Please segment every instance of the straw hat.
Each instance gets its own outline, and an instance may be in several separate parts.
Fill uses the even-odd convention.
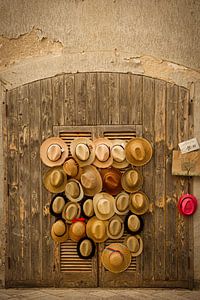
[[[119,273],[124,271],[130,266],[131,262],[131,254],[128,248],[124,245],[120,243],[114,243],[109,245],[103,250],[101,260],[104,267],[111,272],[115,273]]]
[[[107,221],[100,220],[95,216],[88,220],[86,227],[86,232],[87,236],[93,240],[93,241],[97,243],[101,243],[107,240],[108,236],[107,235],[107,231],[106,229],[107,225]]]
[[[67,240],[68,238],[68,227],[64,220],[60,219],[58,219],[52,226],[51,231],[51,235],[53,240],[57,242],[63,242]]]
[[[86,235],[86,226],[85,222],[81,221],[77,221],[73,223],[72,223],[69,228],[69,236],[72,241],[76,242],[78,241]]]
[[[97,169],[93,166],[84,166],[83,169],[81,176],[81,182],[85,196],[93,196],[97,193],[101,192],[102,188],[102,180],[100,175]]]
[[[135,166],[142,166],[148,163],[150,160],[152,156],[153,150],[151,145],[149,141],[143,138],[139,137],[138,137],[130,140],[127,144],[125,148],[126,158],[128,162]]]
[[[81,138],[77,138],[72,141],[70,146],[70,150],[73,157],[81,167],[88,165],[89,165],[94,161],[95,157],[95,147],[93,142],[90,139],[83,137]]]
[[[113,158],[113,161],[112,166],[116,168],[123,169],[121,168],[126,168],[129,164],[130,163],[126,160],[125,151],[125,147],[127,143],[127,142],[123,140],[120,140],[116,139],[118,140],[113,140],[112,143],[111,154]]]
[[[130,209],[133,213],[138,215],[142,215],[148,211],[149,207],[149,200],[146,194],[140,191],[132,194],[130,194]]]
[[[76,202],[81,201],[84,195],[82,187],[79,181],[78,181],[74,179],[71,179],[67,181],[65,188],[65,193],[66,197],[71,201]]]
[[[83,202],[82,207],[82,212],[84,216],[88,218],[93,216],[94,214],[93,200],[91,199],[87,199]]]
[[[126,231],[132,235],[135,235],[139,233],[143,230],[144,224],[143,219],[139,216],[132,214],[128,214],[125,219],[124,222],[124,224]]]
[[[121,182],[123,189],[127,192],[134,192],[138,191],[141,187],[143,183],[143,178],[139,170],[135,169],[129,169],[122,175]]]
[[[40,148],[40,157],[43,163],[48,166],[51,167],[58,166],[62,165],[68,156],[68,147],[67,145],[61,138],[57,137],[52,137],[47,139],[46,139],[42,144]]]
[[[135,256],[139,256],[142,253],[143,249],[143,243],[142,239],[139,234],[134,236],[130,235],[132,236],[127,236],[124,241],[124,243],[130,251],[132,256],[137,257]]]
[[[63,209],[62,214],[62,218],[66,220],[67,223],[71,224],[73,220],[80,217],[81,212],[81,208],[79,204],[75,202],[67,202]]]
[[[112,142],[106,138],[99,138],[94,141],[95,147],[95,159],[93,163],[96,167],[101,168],[106,168],[112,165],[113,159],[111,155],[111,152]]]
[[[129,194],[123,191],[124,192],[119,193],[115,198],[115,205],[114,210],[115,208],[115,213],[119,215],[126,215],[129,211],[129,205],[130,203]]]
[[[77,252],[79,256],[80,257],[84,259],[88,259],[92,258],[95,254],[95,244],[93,240],[87,237],[83,237],[85,238],[80,239],[77,245]]]
[[[67,182],[67,177],[65,173],[64,172],[62,167],[56,167],[49,169],[43,176],[43,183],[46,189],[52,193],[60,193],[64,191],[65,190],[65,186]]]
[[[110,218],[114,215],[114,207],[115,201],[113,197],[110,194],[102,192],[95,195],[93,199],[94,210],[97,217],[98,218],[101,220],[106,220]]]
[[[121,178],[122,174],[121,173],[118,169],[112,167],[110,168],[102,169],[100,172],[103,182],[103,188],[105,191],[106,192],[112,195],[117,195],[122,189],[121,182]]]
[[[62,213],[62,211],[66,203],[66,197],[62,194],[58,194],[54,196],[51,201],[49,209],[51,214],[52,215],[56,217],[59,217]]]
[[[195,197],[191,194],[184,194],[179,198],[178,207],[179,211],[182,215],[189,216],[194,214],[197,208],[197,201],[196,197]]]
[[[116,215],[109,219],[107,227],[107,234],[109,238],[114,239],[118,239],[122,237],[124,232],[124,225],[123,220],[118,216]]]

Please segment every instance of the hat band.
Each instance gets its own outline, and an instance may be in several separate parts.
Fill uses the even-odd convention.
[[[124,258],[122,254],[119,250],[116,250],[110,247],[105,248],[111,251],[112,252],[116,252],[118,253],[122,256],[123,260]],[[110,253],[110,255],[111,255],[111,254]]]

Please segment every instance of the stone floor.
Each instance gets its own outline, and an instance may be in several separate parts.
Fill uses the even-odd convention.
[[[125,299],[130,300],[132,299],[137,300],[157,299],[162,300],[184,300],[189,299],[196,300],[200,300],[200,291],[193,291],[181,289],[127,289],[103,289],[99,288],[95,289],[64,289],[42,288],[40,289],[0,289],[0,300],[9,299],[17,299],[24,300],[22,299],[33,300],[39,299],[43,300],[47,299],[48,300],[80,300],[85,299],[90,300],[94,299],[125,300]]]

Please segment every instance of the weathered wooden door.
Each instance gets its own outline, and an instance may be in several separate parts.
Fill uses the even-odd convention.
[[[113,73],[80,73],[62,75],[28,84],[7,92],[7,99],[4,123],[5,186],[7,193],[5,197],[7,205],[7,250],[6,286],[80,286],[124,287],[128,286],[149,287],[191,287],[193,278],[192,269],[193,260],[192,251],[192,218],[185,218],[178,213],[176,206],[178,198],[183,192],[187,192],[189,183],[187,179],[171,175],[171,168],[172,150],[177,148],[178,143],[188,138],[191,131],[191,122],[189,112],[189,95],[188,90],[163,81],[137,75]],[[58,135],[68,142],[76,136],[106,136],[110,138],[120,137],[126,139],[140,134],[152,142],[154,150],[154,154],[151,162],[142,168],[144,179],[143,191],[150,197],[150,210],[144,217],[145,226],[142,235],[144,243],[144,250],[142,255],[133,260],[129,269],[120,274],[113,274],[103,268],[100,258],[102,250],[111,241],[98,245],[95,258],[83,262],[76,254],[75,244],[69,241],[58,246],[51,241],[50,230],[53,219],[49,214],[48,208],[52,196],[42,187],[42,175],[46,168],[40,163],[39,150],[41,142],[52,135]]]

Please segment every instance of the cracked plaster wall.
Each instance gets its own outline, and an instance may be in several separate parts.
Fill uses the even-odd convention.
[[[175,83],[190,89],[194,102],[194,134],[200,140],[200,124],[199,120],[200,106],[200,0],[78,0],[36,0],[32,1],[18,0],[0,0],[0,98],[3,99],[5,94],[3,88],[11,89],[17,86],[43,78],[50,77],[63,72],[105,71],[122,72],[130,72],[158,78]],[[200,208],[194,216],[194,272],[196,283],[200,282],[200,256],[199,252],[200,238]],[[4,285],[4,244],[2,238],[0,244],[0,285]],[[200,189],[199,178],[195,178],[194,183],[194,193],[200,200]],[[3,197],[1,192],[0,199],[0,219],[4,221],[3,206]],[[0,231],[4,231],[3,222],[0,222]],[[0,159],[0,169],[2,170],[2,159]],[[4,190],[1,184],[0,191]],[[2,123],[0,112],[0,124]],[[0,178],[0,183],[4,181]]]

